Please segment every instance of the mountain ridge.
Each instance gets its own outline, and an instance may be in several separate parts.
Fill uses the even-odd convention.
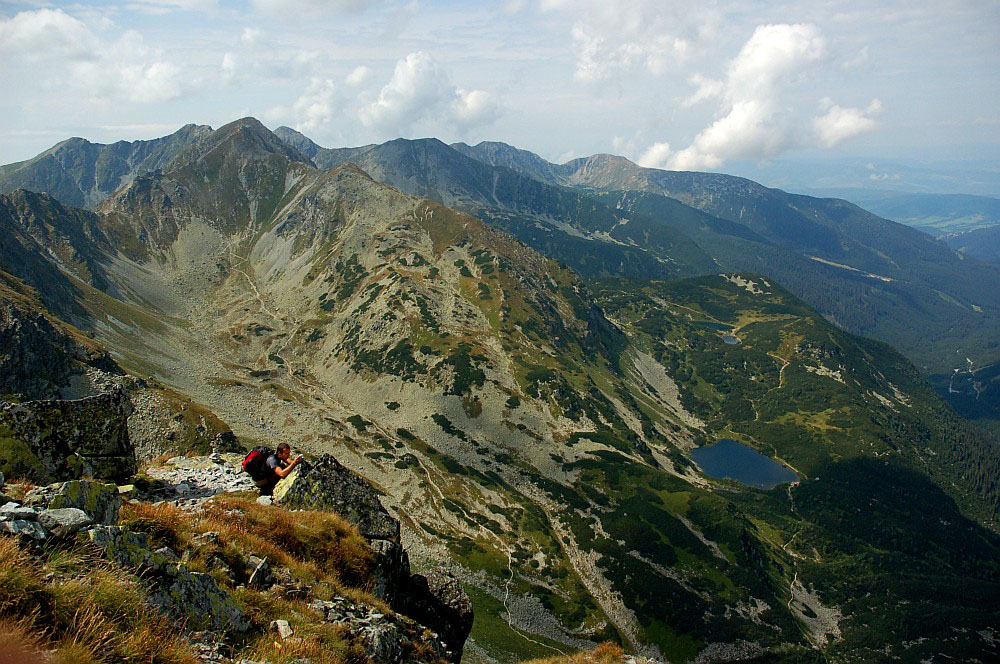
[[[680,281],[591,282],[479,218],[383,184],[354,164],[324,171],[257,140],[232,140],[228,129],[186,156],[175,169],[138,178],[104,203],[95,218],[111,246],[98,257],[109,288],[73,280],[92,331],[126,369],[162,382],[214,411],[249,445],[285,441],[313,451],[330,450],[377,485],[426,564],[447,564],[469,584],[478,615],[509,616],[473,630],[474,641],[498,660],[609,640],[658,659],[722,661],[737,651],[792,661],[815,656],[875,662],[889,651],[909,658],[941,653],[991,657],[1000,543],[996,529],[996,441],[962,425],[903,357],[883,344],[847,336],[770,279],[749,273],[710,275]],[[736,439],[798,469],[800,482],[767,493],[703,475],[689,450],[724,437]],[[693,227],[711,223],[755,237],[753,230],[680,206]],[[921,620],[928,601],[949,620]],[[947,593],[974,584],[979,593]],[[51,262],[36,242],[32,254]],[[955,642],[954,623],[968,630]]]

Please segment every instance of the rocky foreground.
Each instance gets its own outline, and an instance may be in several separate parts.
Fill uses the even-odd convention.
[[[472,624],[472,605],[458,581],[443,573],[411,574],[406,552],[399,543],[399,523],[383,509],[374,490],[328,455],[311,464],[306,463],[278,486],[277,501],[251,493],[252,484],[238,467],[243,455],[214,452],[211,456],[175,457],[153,465],[127,485],[88,480],[72,480],[36,487],[24,483],[0,484],[0,529],[6,547],[13,541],[45,573],[41,580],[50,587],[89,584],[85,570],[48,571],[52,550],[83,551],[140,585],[145,605],[183,627],[182,648],[196,661],[251,663],[288,660],[290,654],[314,655],[292,659],[299,662],[341,661],[339,657],[375,662],[458,661]],[[337,509],[350,523],[342,522],[332,509]]]

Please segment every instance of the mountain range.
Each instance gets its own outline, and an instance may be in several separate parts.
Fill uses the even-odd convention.
[[[510,661],[617,640],[632,652],[667,661],[875,661],[948,656],[985,661],[998,657],[1000,447],[995,436],[966,422],[941,400],[924,375],[952,368],[930,339],[953,308],[952,327],[983,335],[970,341],[987,357],[998,305],[981,285],[996,282],[996,267],[957,254],[923,234],[875,217],[845,202],[799,197],[727,176],[653,171],[604,155],[557,166],[505,145],[449,146],[432,139],[327,151],[288,129],[272,132],[249,117],[214,130],[189,125],[154,159],[149,145],[123,144],[129,156],[104,173],[95,159],[75,172],[122,184],[95,203],[100,187],[73,179],[91,212],[57,199],[55,183],[0,195],[0,276],[17,286],[19,309],[64,320],[107,349],[123,369],[171,388],[226,422],[247,446],[285,441],[314,452],[333,451],[377,487],[400,520],[416,565],[446,565],[463,579],[477,609],[468,661]],[[705,474],[690,452],[723,439],[735,440],[780,462],[799,479],[767,491]],[[888,344],[851,333],[873,330],[914,342],[904,353],[929,359],[920,370]],[[22,178],[42,178],[51,155],[15,168]],[[853,323],[844,316],[859,299],[876,303]],[[826,294],[819,313],[795,290]]]
[[[414,195],[427,196],[505,229],[540,251],[563,261],[585,277],[629,276],[670,277],[712,273],[719,270],[748,271],[773,277],[844,330],[889,342],[915,362],[938,388],[941,395],[962,412],[992,425],[1000,413],[1000,385],[990,378],[1000,360],[1000,290],[986,285],[1000,283],[1000,267],[970,259],[914,229],[883,219],[845,201],[789,194],[744,179],[721,174],[673,172],[642,168],[621,157],[598,155],[556,166],[531,153],[500,143],[449,146],[432,139],[332,150],[321,148],[291,129],[279,128],[276,133],[324,168],[351,161],[381,180]],[[975,375],[955,386],[954,371],[967,372],[967,357],[975,363]]]

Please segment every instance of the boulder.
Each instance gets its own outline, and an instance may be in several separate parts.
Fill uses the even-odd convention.
[[[39,523],[53,535],[58,536],[72,535],[87,526],[93,523],[92,519],[82,510],[73,507],[67,508],[48,509],[42,512],[39,517]]]
[[[37,541],[41,541],[48,538],[49,534],[37,521],[21,520],[12,520],[8,521],[0,521],[0,533],[22,537]]]
[[[281,641],[284,641],[293,636],[294,632],[287,620],[273,620],[270,624],[270,630],[276,632]]]
[[[23,506],[15,502],[6,502],[0,509],[0,520],[5,520],[10,521],[17,520],[36,521],[38,518],[38,513],[34,508]]]
[[[465,641],[471,631],[473,620],[473,608],[470,598],[457,578],[445,571],[433,570],[424,575],[417,574],[410,577],[408,586],[405,593],[394,608],[439,634],[446,647],[451,654],[451,661],[456,662],[460,661]]]
[[[366,539],[399,541],[400,525],[383,507],[376,491],[365,480],[342,465],[331,455],[325,454],[314,463],[302,462],[290,475],[278,482],[273,492],[274,501],[289,509],[302,509],[325,510],[336,512],[355,525]]]
[[[208,630],[230,633],[244,633],[250,628],[250,623],[233,597],[218,586],[215,580],[207,574],[189,571],[182,563],[167,563],[163,574],[153,577],[148,603],[181,621],[189,631]]]
[[[247,582],[247,587],[255,589],[266,590],[271,588],[277,582],[269,564],[266,559],[251,555],[248,561],[249,578]]]
[[[99,526],[88,531],[91,541],[102,550],[106,558],[139,572],[149,583],[148,603],[183,623],[188,631],[209,630],[231,633],[242,633],[249,629],[250,623],[233,597],[218,585],[210,575],[189,571],[183,563],[177,562],[177,554],[166,548],[151,552],[147,533],[128,531],[116,526]]]
[[[128,434],[127,419],[134,409],[130,399],[119,386],[105,394],[78,400],[50,400],[15,403],[0,402],[0,431],[4,431],[5,443],[0,449],[0,467],[13,468],[37,481],[70,480],[84,478],[96,478],[123,481],[136,472],[135,452]]]
[[[111,525],[116,523],[121,502],[117,485],[85,480],[74,480],[32,489],[26,496],[24,501],[26,505],[51,509],[68,508],[76,508],[82,510],[95,524]]]

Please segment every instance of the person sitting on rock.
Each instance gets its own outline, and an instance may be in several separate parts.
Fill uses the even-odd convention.
[[[269,455],[261,467],[259,473],[253,477],[254,484],[259,488],[261,495],[271,495],[277,483],[289,474],[300,463],[304,460],[304,456],[300,455],[290,462],[291,449],[288,443],[280,443],[274,454]]]

